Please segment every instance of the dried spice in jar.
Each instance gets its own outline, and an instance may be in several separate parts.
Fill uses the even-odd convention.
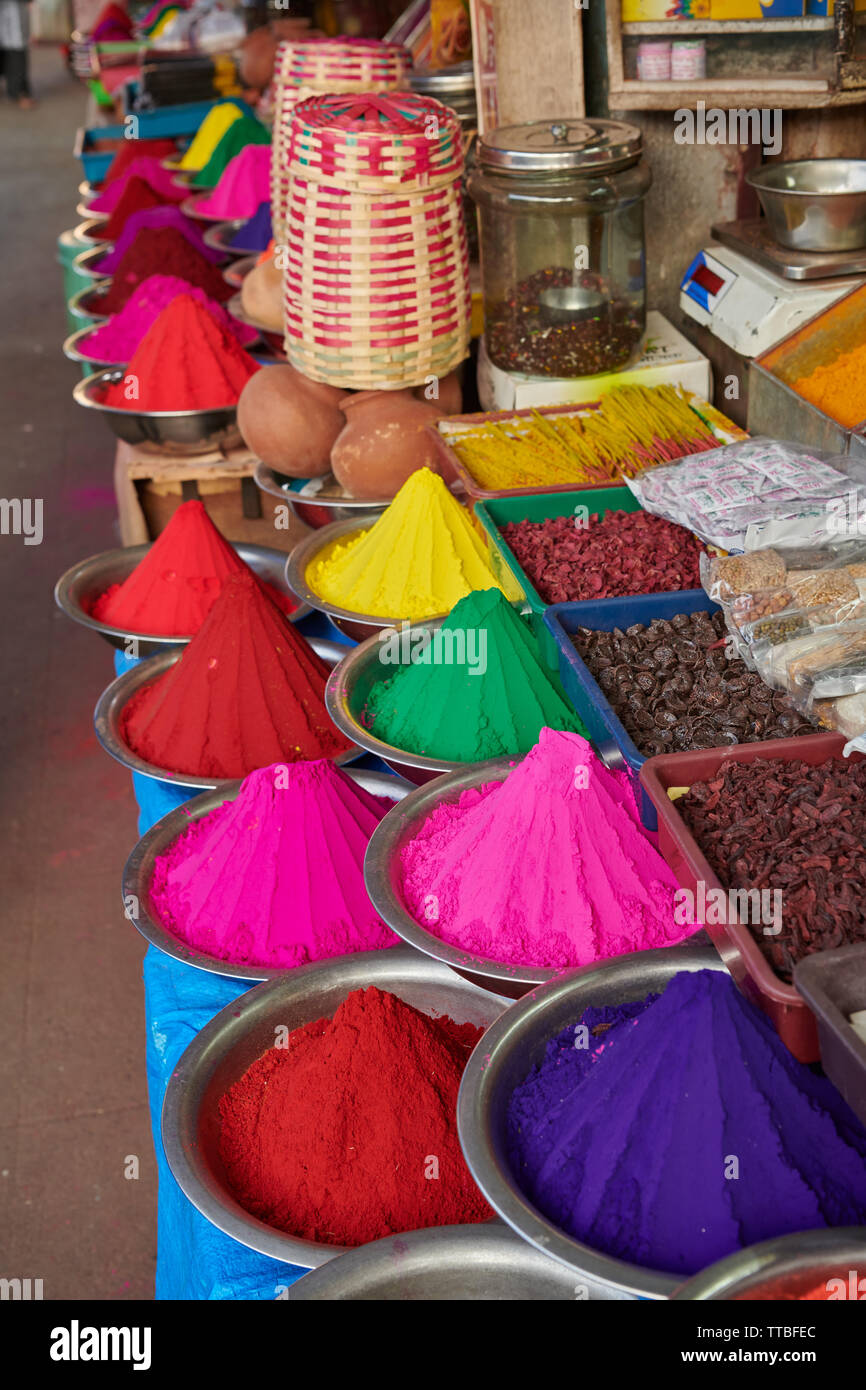
[[[637,624],[610,632],[580,628],[571,640],[631,738],[643,756],[788,737],[814,732],[813,726],[782,694],[775,693],[737,657],[728,657],[723,614],[702,612],[675,615],[671,620],[653,619],[648,626]]]

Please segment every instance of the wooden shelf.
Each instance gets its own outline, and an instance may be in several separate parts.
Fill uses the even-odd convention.
[[[666,20],[631,22],[622,22],[622,32],[624,37],[641,36],[688,36],[740,34],[759,35],[763,34],[831,31],[834,24],[833,17],[816,16],[744,20]]]
[[[720,80],[708,79],[703,86],[691,83],[625,81],[615,88],[612,83],[608,94],[611,110],[622,111],[636,110],[673,111],[703,101],[707,107],[763,107],[771,100],[782,110],[837,107],[866,104],[866,90],[833,90],[827,81],[815,80],[811,86],[787,86],[783,78],[778,86],[768,81],[753,89],[746,82],[723,85]]]

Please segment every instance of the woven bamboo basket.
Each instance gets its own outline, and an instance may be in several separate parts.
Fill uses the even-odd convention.
[[[278,43],[274,74],[274,109],[271,188],[274,237],[279,244],[285,242],[285,210],[288,199],[288,163],[285,152],[294,106],[310,97],[330,93],[396,92],[405,86],[411,65],[411,56],[403,46],[383,41],[343,37],[332,39],[287,40]]]
[[[450,109],[431,99],[402,93],[398,96],[316,97],[296,107],[288,142],[290,185],[286,214],[285,275],[285,349],[291,364],[310,378],[351,389],[388,389],[425,383],[431,376],[442,377],[459,365],[469,350],[471,310],[469,268],[461,190],[463,160],[460,124]]]

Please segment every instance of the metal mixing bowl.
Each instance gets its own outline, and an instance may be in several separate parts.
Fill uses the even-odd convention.
[[[137,645],[137,657],[148,657],[170,648],[186,646],[192,636],[167,636],[140,633],[100,622],[87,611],[85,604],[96,599],[114,584],[122,584],[150,550],[152,542],[100,553],[79,562],[64,573],[55,585],[55,600],[62,611],[74,621],[98,633],[116,648],[126,651],[133,640]],[[285,552],[244,542],[232,543],[233,548],[258,576],[282,592],[287,592],[285,580]],[[299,622],[313,611],[308,606],[300,604],[290,616],[290,621]]]
[[[310,490],[303,493],[292,490],[291,485],[295,480],[260,461],[256,467],[255,480],[260,489],[288,504],[299,520],[316,530],[338,521],[352,521],[354,525],[370,526],[374,523],[393,499],[363,500],[350,497],[343,493],[331,473],[320,479],[306,481],[306,488]],[[312,490],[316,482],[329,490],[323,493]]]
[[[176,455],[194,455],[237,446],[242,441],[237,425],[237,406],[167,412],[147,412],[107,406],[100,399],[107,386],[123,379],[125,367],[96,373],[78,382],[73,389],[73,397],[77,404],[102,414],[115,436],[132,445],[147,443],[157,444],[164,452]]]
[[[681,1277],[623,1262],[577,1241],[546,1218],[525,1197],[509,1162],[506,1140],[506,1111],[513,1091],[544,1058],[548,1042],[568,1025],[576,1023],[588,1006],[615,1005],[644,998],[651,992],[661,992],[677,971],[725,970],[715,951],[686,944],[622,956],[581,968],[555,979],[531,992],[500,1017],[474,1050],[464,1073],[458,1101],[458,1126],[463,1154],[478,1186],[499,1216],[530,1244],[568,1266],[576,1275],[603,1284],[613,1291],[647,1299],[666,1299],[682,1281]]]
[[[110,315],[104,308],[102,303],[112,284],[111,278],[103,278],[77,292],[68,302],[68,311],[73,317],[92,328],[106,322]]]
[[[145,762],[125,743],[121,728],[122,711],[138,691],[167,672],[183,655],[183,648],[175,648],[147,658],[111,682],[99,698],[94,713],[94,725],[97,738],[104,750],[132,772],[178,787],[187,787],[201,791],[227,788],[235,779],[218,779],[171,771]],[[309,638],[309,645],[330,666],[340,659],[343,649],[339,644],[318,638]],[[360,755],[357,750],[351,749],[333,759],[338,766],[353,761]]]
[[[227,283],[234,288],[240,288],[245,277],[255,266],[258,260],[258,254],[252,254],[235,261],[229,261],[222,269],[222,274]]]
[[[343,655],[342,661],[329,678],[325,696],[327,708],[336,726],[362,748],[380,757],[399,773],[420,786],[446,774],[461,771],[462,765],[397,748],[379,739],[361,720],[371,690],[376,684],[392,679],[399,667],[381,662],[382,639],[392,635],[396,629],[392,627],[382,629]],[[435,630],[445,620],[441,618],[427,623],[413,625],[409,630],[410,635],[420,629]],[[470,765],[473,769],[486,766],[483,762]]]
[[[238,964],[211,955],[189,944],[164,924],[152,902],[151,885],[155,861],[197,820],[237,797],[242,783],[239,779],[220,789],[204,793],[164,816],[149,829],[134,848],[124,868],[122,893],[125,905],[133,896],[138,906],[136,915],[126,914],[145,939],[166,954],[188,965],[229,978],[260,981],[289,974],[298,967],[286,967]],[[347,767],[346,774],[372,795],[400,800],[411,788],[404,780],[376,771]]]
[[[367,891],[380,917],[408,944],[448,966],[478,986],[510,998],[520,998],[530,990],[547,981],[556,973],[553,969],[515,965],[476,955],[444,941],[417,921],[405,907],[400,885],[399,862],[402,848],[417,836],[423,824],[439,805],[456,803],[464,791],[493,782],[503,782],[522,758],[496,758],[438,778],[415,790],[386,816],[375,829],[368,846],[364,868]]]
[[[438,1227],[380,1239],[348,1253],[307,1274],[289,1289],[289,1301],[573,1301],[578,1295],[575,1278],[566,1267],[540,1254],[497,1221],[478,1225]]]
[[[180,204],[180,211],[189,218],[202,224],[211,224],[225,222],[223,214],[217,215],[200,211],[201,204],[211,197],[213,190],[203,190],[186,197]]]
[[[308,965],[258,986],[229,1004],[199,1032],[182,1056],[169,1081],[162,1113],[162,1137],[169,1166],[182,1191],[209,1221],[242,1244],[274,1258],[312,1269],[346,1252],[347,1248],[299,1239],[262,1222],[242,1209],[228,1188],[219,1152],[219,1100],[274,1043],[276,1027],[296,1028],[332,1015],[350,992],[371,986],[393,993],[408,1004],[432,1016],[447,1015],[457,1022],[486,1027],[498,1016],[505,1002],[462,981],[447,969],[403,946],[379,951],[354,954]]]
[[[320,596],[307,584],[306,575],[308,568],[320,553],[338,541],[345,540],[356,534],[369,529],[371,522],[364,523],[355,518],[322,527],[296,545],[290,554],[287,563],[287,581],[291,590],[312,607],[326,614],[337,627],[358,642],[377,636],[385,629],[397,626],[404,620],[399,616],[382,617],[362,614],[336,606]],[[440,765],[437,771],[447,770]],[[434,615],[439,619],[447,615]],[[433,617],[423,623],[433,622]]]
[[[830,252],[855,250],[866,246],[866,159],[818,158],[764,165],[746,176],[747,181],[757,192],[773,236],[782,246],[799,251]]]
[[[261,253],[250,247],[237,247],[232,245],[233,239],[249,220],[247,217],[222,221],[207,227],[203,234],[203,239],[208,246],[235,260],[252,255],[257,256]]]
[[[73,259],[73,267],[80,274],[88,276],[95,280],[103,281],[107,278],[105,273],[95,268],[99,262],[107,255],[110,248],[109,243],[101,243],[85,249]]]
[[[704,1301],[778,1299],[781,1291],[794,1298],[833,1278],[840,1278],[850,1287],[846,1297],[851,1297],[850,1276],[853,1271],[855,1289],[866,1276],[866,1229],[858,1226],[800,1232],[769,1240],[741,1250],[710,1266],[679,1286],[671,1297],[680,1301]],[[862,1292],[852,1294],[862,1299]]]
[[[75,227],[73,234],[84,243],[92,243],[103,254],[107,254],[113,245],[112,241],[103,235],[103,230],[108,220],[107,215],[91,215]]]
[[[125,367],[127,363],[108,363],[103,360],[89,357],[83,349],[83,340],[88,337],[94,332],[95,326],[91,321],[65,339],[62,348],[63,353],[69,360],[88,365],[98,371],[104,371],[121,369]]]

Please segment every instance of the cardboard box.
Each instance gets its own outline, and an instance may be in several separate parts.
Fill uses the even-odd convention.
[[[647,326],[641,357],[632,368],[599,376],[573,379],[541,378],[506,372],[494,365],[487,355],[483,338],[480,346],[478,368],[478,389],[482,408],[487,411],[506,411],[550,405],[579,403],[596,400],[608,392],[626,384],[649,386],[661,384],[678,384],[707,400],[712,399],[712,373],[710,363],[660,312],[651,310],[647,314]]]
[[[711,8],[711,0],[622,0],[621,15],[622,23],[653,21],[701,19],[710,18]]]

